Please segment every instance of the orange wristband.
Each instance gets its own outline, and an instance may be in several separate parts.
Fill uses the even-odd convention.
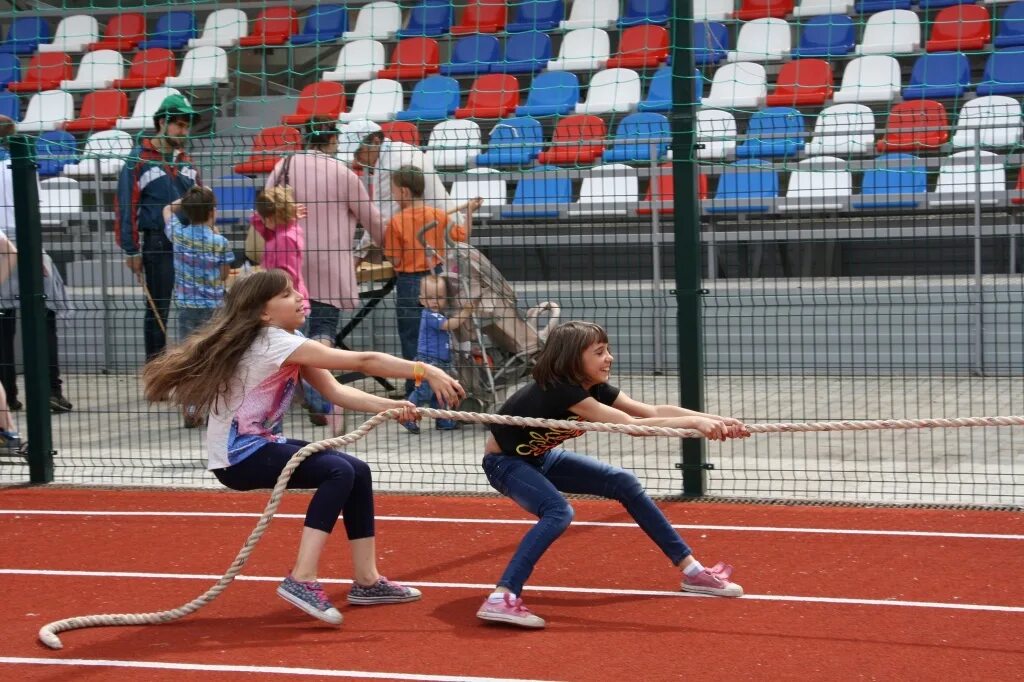
[[[413,378],[415,386],[418,387],[422,384],[427,372],[426,367],[422,362],[415,362],[413,370]]]

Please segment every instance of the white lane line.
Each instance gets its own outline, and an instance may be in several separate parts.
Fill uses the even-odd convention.
[[[739,532],[763,532],[907,537],[926,537],[1005,540],[1024,541],[1024,534],[967,533],[927,531],[818,528],[717,525],[673,524],[673,528],[681,530],[705,530]],[[261,513],[223,512],[158,511],[70,510],[21,509],[0,509],[0,515],[19,516],[157,517],[206,518],[259,518]],[[528,519],[503,519],[397,516],[376,516],[377,521],[461,524],[504,525],[533,525],[536,521]],[[623,522],[573,521],[574,526],[617,528],[636,528],[636,523]],[[285,519],[304,519],[304,514],[277,513],[274,518]]]
[[[739,599],[753,601],[797,602],[877,606],[891,606],[1016,613],[1024,613],[1024,606],[1013,606],[898,600],[803,596],[793,595],[761,595],[747,594]],[[14,575],[64,577],[157,579],[162,580],[193,580],[218,581],[221,575],[206,574],[64,570],[0,568],[0,575]],[[708,597],[704,595],[676,591],[531,585],[527,588],[529,592],[629,596],[680,597]],[[418,582],[402,580],[402,584],[417,587],[452,589],[493,590],[493,583],[463,583],[422,581]],[[240,575],[235,580],[254,582],[280,582],[281,576],[258,576]],[[351,584],[351,579],[320,578],[319,582],[327,584]]]
[[[234,665],[97,659],[66,659],[0,656],[0,664],[8,664],[104,667],[191,671],[308,676],[336,678],[402,680],[430,682],[546,682],[539,680],[530,680],[518,678],[501,678],[459,675],[455,676],[426,674],[306,668],[275,666]]]

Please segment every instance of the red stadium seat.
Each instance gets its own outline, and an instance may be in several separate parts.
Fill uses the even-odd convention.
[[[239,45],[243,47],[259,47],[284,45],[295,34],[299,32],[299,20],[297,11],[289,7],[270,7],[260,12],[254,21],[250,35],[240,38]]]
[[[420,136],[419,131],[414,123],[406,121],[392,121],[381,124],[381,131],[387,139],[398,142],[404,142],[414,146],[420,146]]]
[[[452,27],[450,31],[451,35],[462,35],[484,33],[496,33],[504,30],[507,19],[507,3],[503,0],[476,0],[466,6],[458,25]]]
[[[103,36],[100,41],[91,44],[87,47],[87,51],[92,51],[108,49],[123,52],[129,52],[135,50],[137,45],[146,38],[146,23],[144,15],[137,13],[124,13],[113,17],[107,22]]]
[[[892,107],[883,139],[877,143],[878,152],[913,151],[932,150],[936,149],[949,140],[949,117],[942,103],[931,100],[913,100],[899,103]]]
[[[619,53],[611,57],[606,64],[606,68],[629,68],[633,69],[656,68],[669,57],[669,34],[665,27],[654,25],[641,25],[628,28],[621,34],[619,46]]]
[[[575,165],[585,165],[594,163],[604,152],[607,131],[604,121],[596,115],[570,115],[558,121],[552,137],[553,146],[541,152],[538,158],[538,164]]]
[[[401,40],[396,47],[392,55],[391,65],[383,70],[378,72],[376,77],[381,79],[404,80],[417,80],[439,72],[439,47],[436,39],[423,37],[415,37]]]
[[[784,18],[793,12],[795,0],[742,0],[741,7],[733,14],[733,18],[740,20],[747,21],[762,18]]]
[[[833,74],[831,66],[827,61],[819,59],[801,59],[789,62],[784,65],[777,76],[775,89],[766,99],[767,106],[782,106],[821,105],[833,95]]]
[[[101,90],[87,93],[82,102],[79,117],[63,124],[63,130],[70,132],[96,132],[113,129],[118,118],[127,118],[129,109],[127,94],[118,90]]]
[[[661,173],[656,182],[652,181],[649,185],[646,195],[643,200],[644,203],[659,202],[667,202],[669,205],[660,205],[657,210],[661,214],[670,214],[674,212],[674,208],[672,204],[674,200],[674,188],[671,162],[660,165]],[[698,193],[699,199],[704,200],[708,195],[708,181],[706,175],[700,174],[698,180]],[[638,215],[649,215],[653,212],[651,207],[642,207],[637,209]],[[654,196],[654,188],[657,188],[657,197]]]
[[[58,52],[56,53],[37,53],[32,56],[29,64],[22,72],[20,81],[9,83],[7,89],[12,92],[36,92],[47,90],[59,89],[61,81],[73,79],[73,67],[71,58],[65,53]]]
[[[297,151],[301,149],[302,138],[300,133],[297,129],[286,126],[277,126],[264,129],[256,136],[248,159],[235,165],[234,169],[237,174],[249,176],[271,172],[284,153]]]
[[[957,5],[942,9],[935,17],[930,39],[926,44],[926,52],[955,51],[969,51],[980,50],[991,40],[991,21],[988,9],[981,5]]]
[[[467,99],[466,106],[456,109],[455,114],[456,118],[501,118],[511,115],[519,104],[519,83],[516,77],[508,74],[490,74],[479,77],[474,83]]]
[[[337,119],[338,115],[346,110],[346,103],[344,87],[341,83],[326,81],[318,81],[306,86],[300,93],[295,112],[282,116],[281,122],[286,125],[303,125],[313,116],[322,116],[332,119]]]
[[[149,48],[135,54],[125,78],[113,81],[113,87],[120,89],[142,89],[161,86],[167,78],[176,75],[176,66],[173,52],[165,48]]]
[[[1024,190],[1024,168],[1019,171],[1018,181],[1015,188],[1018,192]],[[1017,204],[1024,204],[1024,195],[1019,197],[1014,197],[1011,199],[1012,203]]]

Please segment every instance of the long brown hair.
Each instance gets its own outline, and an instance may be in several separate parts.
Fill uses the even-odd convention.
[[[582,359],[584,351],[595,343],[609,343],[607,332],[600,325],[583,321],[570,321],[559,325],[551,331],[532,371],[532,378],[544,389],[556,382],[562,382],[578,385],[584,384],[588,378],[584,372]]]
[[[224,306],[211,321],[181,343],[147,364],[142,375],[145,398],[152,402],[169,400],[187,409],[195,416],[204,416],[212,409],[220,395],[226,392],[243,356],[255,340],[263,326],[261,318],[266,303],[287,289],[291,284],[289,276],[281,270],[272,269],[251,274],[240,278],[227,293]]]

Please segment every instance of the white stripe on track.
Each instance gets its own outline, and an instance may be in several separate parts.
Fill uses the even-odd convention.
[[[680,524],[672,524],[673,528],[681,530],[705,530],[739,532],[801,533],[816,534],[979,539],[1024,541],[1024,534],[969,533],[928,531],[819,528]],[[53,516],[136,517],[227,518],[259,518],[262,514],[246,512],[136,511],[95,510],[0,509],[0,515]],[[535,521],[528,519],[505,519],[393,516],[382,515],[374,518],[378,521],[429,523],[512,525],[533,525]],[[618,528],[635,528],[636,523],[625,522],[573,521],[574,526]],[[304,519],[304,514],[277,513],[274,518],[287,519]]]
[[[276,666],[231,665],[215,664],[71,658],[67,659],[0,656],[0,664],[8,664],[105,667],[189,671],[220,672],[228,672],[265,675],[269,674],[357,679],[407,680],[429,682],[545,682],[538,680],[528,680],[517,678],[500,678],[460,675],[455,676],[426,674],[303,668]]]
[[[1013,606],[898,600],[846,598],[842,597],[823,597],[788,595],[755,595],[747,594],[739,599],[751,601],[797,602],[877,606],[891,606],[1016,613],[1024,613],[1024,606]],[[64,577],[157,579],[164,580],[193,580],[218,581],[221,575],[174,573],[87,571],[75,570],[22,569],[0,568],[0,575],[14,575]],[[682,597],[711,598],[705,595],[675,591],[530,585],[527,589],[531,592],[628,596]],[[493,583],[466,583],[411,581],[402,581],[406,586],[451,589],[493,590]],[[254,576],[240,575],[235,580],[254,582],[280,582],[281,576]],[[350,579],[319,578],[319,582],[326,584],[351,584]]]

